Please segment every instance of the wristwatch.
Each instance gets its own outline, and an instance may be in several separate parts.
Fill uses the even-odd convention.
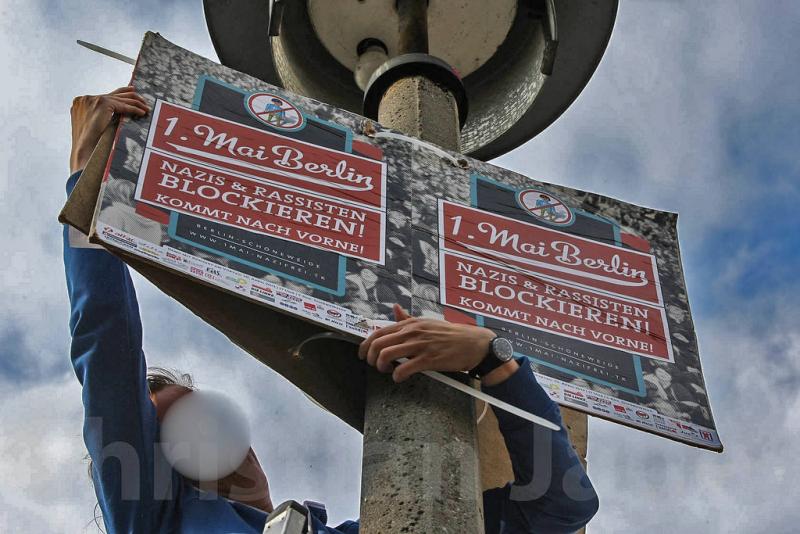
[[[470,376],[474,378],[481,378],[512,359],[514,351],[512,343],[509,340],[499,336],[497,336],[491,340],[486,356],[476,367],[469,371]]]

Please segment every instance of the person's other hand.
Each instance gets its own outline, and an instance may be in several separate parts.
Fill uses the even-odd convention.
[[[267,477],[253,449],[251,447],[241,466],[234,472],[216,481],[196,483],[200,489],[212,491],[228,499],[237,501],[262,510],[270,514],[273,509]]]
[[[136,93],[132,86],[125,86],[103,95],[89,95],[79,96],[74,99],[71,107],[72,139],[72,147],[70,157],[70,172],[73,173],[83,169],[103,132],[111,121],[115,113],[140,117],[146,115],[149,111],[149,107],[143,97]]]
[[[394,311],[397,323],[377,330],[361,343],[358,356],[382,372],[392,372],[394,381],[402,382],[414,374],[424,370],[445,371],[469,371],[481,362],[488,352],[490,341],[496,336],[493,331],[479,326],[451,323],[444,320],[412,318],[399,305],[395,304]],[[409,360],[401,363],[393,368],[393,362],[404,357]]]

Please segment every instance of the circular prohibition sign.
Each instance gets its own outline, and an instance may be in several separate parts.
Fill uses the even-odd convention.
[[[261,122],[273,128],[288,131],[300,130],[305,124],[305,120],[303,115],[297,107],[287,100],[273,93],[262,92],[258,92],[247,95],[246,102],[246,106],[249,113],[255,118]]]
[[[517,197],[518,203],[531,215],[537,219],[550,224],[563,226],[572,224],[574,220],[574,215],[572,211],[564,202],[548,192],[537,189],[525,189],[518,192]]]

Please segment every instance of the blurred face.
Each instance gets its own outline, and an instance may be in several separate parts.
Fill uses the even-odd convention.
[[[252,448],[250,448],[246,458],[240,467],[233,473],[217,481],[194,483],[200,489],[212,491],[222,496],[260,509],[268,513],[273,510],[267,478]],[[171,385],[151,394],[151,399],[156,409],[158,421],[162,421],[165,414],[171,405],[185,395],[191,393],[190,389],[177,385]]]

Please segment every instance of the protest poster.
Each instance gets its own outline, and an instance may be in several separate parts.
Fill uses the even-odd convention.
[[[518,356],[527,359],[545,390],[558,403],[619,423],[709,449],[721,450],[707,396],[682,273],[675,215],[533,179],[394,133],[367,119],[277,87],[209,61],[148,32],[136,64],[133,83],[153,108],[148,117],[121,121],[107,166],[91,234],[92,240],[245,299],[340,332],[363,337],[369,331],[369,321],[391,319],[391,306],[397,302],[415,314],[486,326],[511,340]]]

